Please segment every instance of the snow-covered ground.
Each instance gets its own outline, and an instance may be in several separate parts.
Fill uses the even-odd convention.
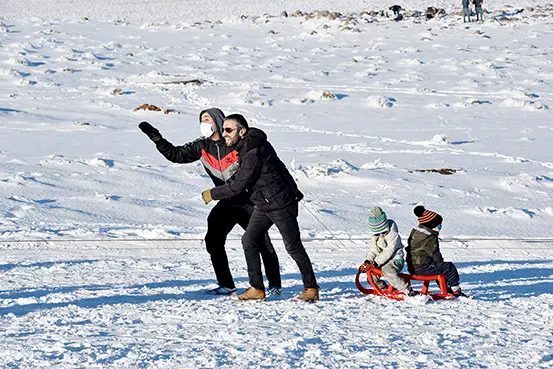
[[[155,1],[141,3],[120,0],[81,6],[68,1],[29,2],[2,1],[0,23],[0,367],[17,368],[60,367],[273,368],[506,368],[553,368],[553,201],[552,117],[553,91],[553,6],[540,2],[512,17],[520,3],[489,2],[485,22],[466,24],[456,15],[430,20],[408,17],[403,23],[359,11],[386,9],[391,5],[302,1],[289,2]],[[167,162],[136,126],[146,119],[177,145],[198,137],[198,112],[212,106],[246,115],[251,125],[264,129],[306,196],[298,218],[321,288],[321,303],[305,305],[286,300],[236,304],[225,298],[211,298],[202,293],[215,282],[202,239],[210,206],[204,206],[199,193],[212,185],[200,164],[178,165]],[[444,216],[443,254],[458,265],[464,290],[475,298],[417,306],[359,294],[352,280],[364,257],[368,209],[378,204],[396,221],[404,239],[417,221],[411,209],[420,203]],[[299,272],[272,231],[282,265],[285,298],[301,292]],[[228,243],[232,269],[240,290],[248,286],[238,228]],[[336,10],[352,17],[279,17],[281,10]],[[410,12],[433,5],[458,12],[458,3],[447,2],[419,5],[402,2]],[[133,111],[145,102],[173,112]],[[424,170],[455,169],[450,176]]]

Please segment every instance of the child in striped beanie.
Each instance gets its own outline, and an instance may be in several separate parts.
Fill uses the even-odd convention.
[[[404,247],[401,240],[396,223],[392,220],[387,218],[386,213],[379,207],[374,207],[370,209],[368,221],[369,221],[369,228],[373,235],[366,255],[366,259],[359,269],[361,273],[367,272],[369,268],[373,267],[380,268],[388,282],[399,291],[411,296],[416,294],[409,285],[399,276],[404,264]],[[387,289],[386,283],[374,276],[374,281],[380,289]]]
[[[408,239],[408,245],[406,248],[406,257],[409,273],[419,275],[432,275],[441,274],[445,276],[449,291],[456,296],[468,297],[461,290],[459,283],[459,276],[456,266],[451,262],[445,262],[439,248],[439,240],[438,236],[441,229],[443,220],[442,216],[437,213],[427,209],[420,205],[414,208],[414,212],[418,219],[419,225],[412,230]]]

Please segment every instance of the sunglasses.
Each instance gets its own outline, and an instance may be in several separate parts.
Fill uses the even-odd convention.
[[[230,133],[236,130],[238,128],[234,128],[227,127],[223,128],[223,131],[227,133]]]
[[[436,228],[439,230],[443,229],[442,228],[442,225],[441,224],[435,227]]]
[[[390,232],[388,231],[383,231],[379,233],[374,233],[374,236],[380,236],[385,235]]]

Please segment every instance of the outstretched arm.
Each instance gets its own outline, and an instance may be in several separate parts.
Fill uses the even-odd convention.
[[[203,139],[199,139],[185,144],[181,146],[175,146],[170,142],[163,138],[156,143],[156,147],[161,154],[168,160],[175,163],[191,163],[196,161],[200,159],[202,154],[203,143]]]
[[[175,163],[190,163],[199,160],[201,157],[203,145],[203,140],[200,139],[193,141],[181,146],[175,146],[163,137],[157,129],[147,122],[140,122],[139,127],[156,145],[156,147],[161,154],[168,160]]]

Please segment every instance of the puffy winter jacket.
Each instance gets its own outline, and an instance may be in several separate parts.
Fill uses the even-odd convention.
[[[267,140],[266,134],[261,130],[254,128],[249,128],[246,134],[235,147],[238,152],[239,162],[239,168],[231,180],[224,185],[215,187],[211,191],[211,195],[214,200],[224,199],[246,191],[250,194],[250,201],[262,211],[273,211],[283,208],[294,201],[300,201],[304,196],[298,189],[296,183],[284,164],[278,157],[273,147]]]
[[[413,273],[416,268],[440,262],[444,260],[439,248],[438,232],[421,225],[420,225],[412,230],[408,239],[408,247],[406,247],[407,255],[406,259],[408,267],[410,273]]]
[[[390,231],[383,237],[377,236],[373,236],[370,242],[370,245],[366,255],[366,260],[373,261],[381,266],[393,259],[400,259],[403,263],[404,256],[403,245],[398,232],[398,228],[394,220],[388,219],[388,223]]]

